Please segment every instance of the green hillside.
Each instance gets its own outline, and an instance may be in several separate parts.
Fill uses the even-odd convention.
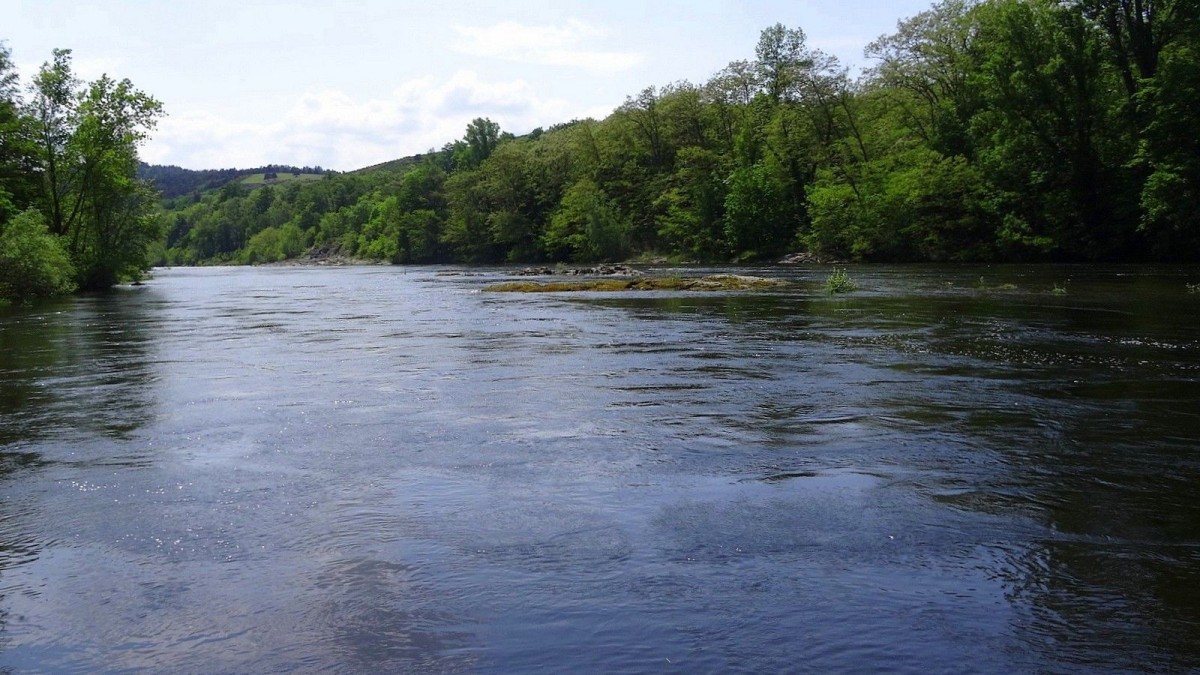
[[[1161,261],[1200,258],[1200,62],[1200,3],[1177,0],[1126,15],[1099,12],[1089,3],[1052,0],[942,0],[866,47],[876,66],[854,80],[835,58],[808,45],[804,31],[777,24],[762,31],[747,60],[733,62],[702,84],[681,81],[637,91],[604,120],[577,120],[513,137],[488,118],[473,119],[462,137],[430,152],[316,180],[286,180],[276,188],[249,189],[268,180],[266,175],[177,202],[168,213],[162,261],[174,264],[271,261],[314,253],[405,263],[607,261],[643,258],[717,262],[792,259],[835,261]],[[1154,44],[1133,38],[1153,22]]]
[[[323,179],[323,174],[311,173],[264,172],[245,175],[238,180],[243,184],[252,187],[258,187],[264,185],[272,185],[296,181],[304,182]]]

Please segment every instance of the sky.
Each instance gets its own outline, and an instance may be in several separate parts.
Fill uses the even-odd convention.
[[[461,137],[472,118],[488,117],[516,135],[574,119],[606,117],[631,94],[680,80],[702,84],[733,60],[752,60],[760,31],[776,23],[805,31],[809,46],[834,54],[852,70],[868,66],[862,49],[880,35],[894,32],[898,21],[929,8],[930,0],[578,0],[483,2],[472,0],[236,0],[0,0],[0,33],[25,84],[56,48],[72,49],[75,73],[87,81],[108,73],[161,100],[167,113],[140,152],[143,161],[195,169],[254,167],[273,163],[348,171],[437,148]]]

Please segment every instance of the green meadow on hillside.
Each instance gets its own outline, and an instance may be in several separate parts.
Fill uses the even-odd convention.
[[[257,187],[263,185],[272,185],[296,181],[301,182],[319,180],[323,178],[323,174],[307,173],[296,174],[290,173],[280,172],[275,174],[261,173],[250,174],[240,179],[241,183],[248,186]]]

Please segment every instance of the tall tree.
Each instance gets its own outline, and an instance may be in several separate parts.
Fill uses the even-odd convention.
[[[1143,84],[1157,75],[1162,52],[1191,29],[1200,18],[1200,5],[1193,0],[1076,0],[1076,4],[1092,19],[1102,27],[1107,36],[1111,52],[1119,68],[1127,94],[1132,99],[1142,88]]]
[[[1131,181],[1121,174],[1134,150],[1121,138],[1119,120],[1113,119],[1115,84],[1105,66],[1103,42],[1097,30],[1078,11],[1051,0],[995,0],[979,7],[978,18],[986,57],[975,77],[987,108],[974,116],[972,126],[984,155],[985,171],[1011,196],[1009,208],[1056,257],[1094,259],[1128,253],[1136,215],[1129,207],[1137,201],[1127,190]]]
[[[785,101],[788,97],[793,85],[799,76],[799,71],[811,66],[811,58],[806,46],[806,36],[802,28],[790,29],[778,23],[762,31],[756,49],[757,64],[760,80],[764,85],[770,98],[777,103]]]
[[[866,55],[879,61],[869,74],[873,88],[883,93],[891,105],[900,113],[902,122],[932,148],[944,154],[956,154],[970,157],[973,151],[968,132],[972,115],[979,110],[979,100],[970,84],[971,75],[978,69],[980,58],[977,25],[970,11],[975,4],[970,0],[943,0],[929,9],[901,22],[896,33],[879,38],[866,48]]]
[[[500,125],[487,118],[476,118],[468,125],[464,138],[468,158],[468,166],[477,167],[487,159],[495,150],[499,143],[500,137]]]
[[[1192,21],[1173,43],[1162,49],[1153,80],[1146,82],[1139,98],[1149,118],[1142,135],[1142,157],[1149,169],[1141,200],[1144,213],[1142,229],[1158,257],[1173,258],[1193,257],[1200,248],[1200,114],[1200,22]]]
[[[128,276],[135,276],[147,267],[146,249],[159,235],[159,223],[155,213],[157,199],[147,184],[137,178],[137,147],[146,140],[163,111],[160,102],[133,87],[128,80],[116,81],[104,75],[84,88],[72,72],[70,50],[54,50],[52,61],[43,64],[34,80],[29,113],[35,127],[43,186],[43,201],[51,232],[65,239],[82,288],[105,288]]]
[[[22,209],[32,205],[35,199],[37,184],[34,160],[35,150],[31,141],[29,120],[22,115],[18,76],[7,46],[0,41],[0,224]]]

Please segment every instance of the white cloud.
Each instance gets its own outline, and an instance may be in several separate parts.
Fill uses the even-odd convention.
[[[600,74],[612,74],[630,69],[642,61],[642,55],[635,52],[610,51],[586,49],[579,46],[590,40],[605,37],[605,32],[572,19],[562,26],[533,26],[507,21],[484,27],[453,26],[459,38],[451,45],[454,50],[465,55],[506,60],[531,64],[580,68]]]
[[[150,141],[142,150],[142,160],[153,163],[171,163],[193,168],[249,167],[272,163],[316,165],[348,171],[439,147],[462,136],[471,118],[488,117],[499,123],[502,129],[517,133],[595,112],[571,109],[565,100],[540,94],[523,80],[485,81],[473,71],[460,71],[444,82],[424,78],[408,81],[383,96],[360,100],[338,89],[308,90],[281,114],[262,120],[235,120],[204,112],[190,112],[164,118]]]
[[[85,81],[93,81],[104,75],[119,80],[123,77],[122,73],[127,69],[128,58],[122,57],[82,57],[73,53],[72,65],[76,76]]]

